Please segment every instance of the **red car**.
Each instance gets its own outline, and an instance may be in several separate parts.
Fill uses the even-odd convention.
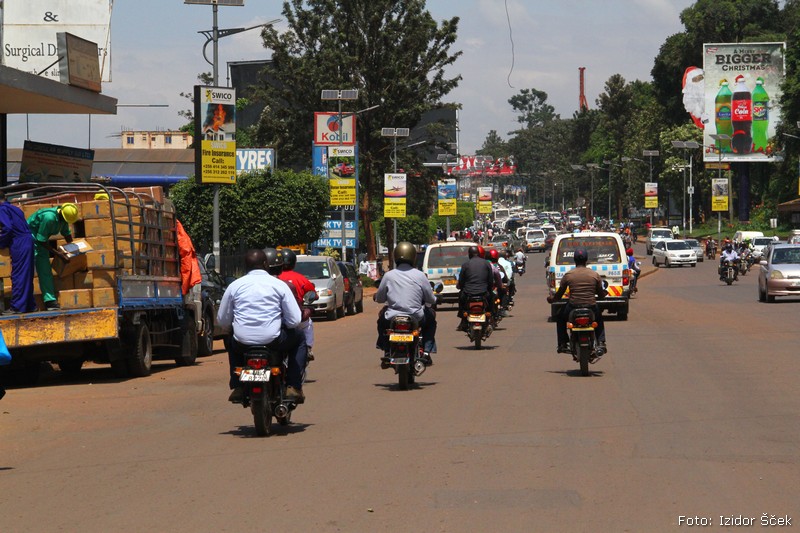
[[[351,176],[355,174],[355,168],[347,163],[337,163],[332,170],[332,173],[338,176],[343,177]]]

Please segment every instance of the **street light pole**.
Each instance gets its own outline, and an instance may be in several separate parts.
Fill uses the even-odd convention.
[[[692,209],[694,186],[693,188],[692,180],[693,152],[690,151],[689,172],[690,172],[689,177],[690,182],[688,191],[689,195],[689,218],[690,232],[691,234],[693,229],[692,224]],[[700,147],[699,143],[692,141],[672,141],[671,143],[673,147],[685,150],[692,150]],[[683,173],[684,181],[683,204],[683,208],[682,221],[684,237],[686,236],[686,191],[686,176],[685,167],[684,165]]]
[[[650,182],[653,183],[653,157],[658,157],[660,154],[658,150],[643,150],[642,155],[649,158]],[[653,213],[651,208],[650,213],[650,223],[652,226],[653,218]]]
[[[593,221],[595,216],[594,209],[594,174],[595,170],[599,169],[599,165],[595,163],[589,163],[585,166],[590,169],[591,190],[590,205],[591,218]]]
[[[408,137],[410,133],[410,128],[381,128],[381,136],[386,137],[393,137],[393,153],[392,157],[393,165],[393,173],[397,174],[397,137]],[[397,219],[393,218],[393,245],[397,246]]]
[[[718,180],[722,179],[721,178],[722,164],[722,154],[721,143],[718,141],[727,141],[731,140],[731,136],[726,134],[711,134],[710,137],[716,141],[714,145],[712,146],[716,151],[718,155]],[[721,211],[717,211],[718,213],[718,237],[717,241],[719,244],[721,237]],[[712,202],[713,200],[713,192],[712,194]]]

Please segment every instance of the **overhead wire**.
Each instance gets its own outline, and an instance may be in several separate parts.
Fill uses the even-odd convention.
[[[508,0],[504,0],[508,26],[509,30],[509,37],[511,44],[511,65],[509,73],[507,77],[507,83],[510,88],[514,89],[510,82],[510,78],[514,68],[515,62],[515,54],[514,43],[510,18],[508,7]]]

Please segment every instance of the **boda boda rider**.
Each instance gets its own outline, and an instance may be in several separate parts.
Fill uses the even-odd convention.
[[[496,248],[492,248],[489,252],[489,262],[493,272],[495,290],[497,298],[490,298],[490,304],[492,313],[500,313],[504,316],[508,316],[507,312],[503,310],[507,299],[509,280],[506,275],[504,269],[499,266],[499,260],[500,254]],[[499,299],[499,305],[496,303]]]
[[[288,284],[269,274],[268,269],[283,269],[283,260],[275,249],[249,249],[245,258],[246,275],[232,282],[224,292],[217,315],[219,325],[233,334],[225,341],[229,353],[230,377],[229,385],[232,390],[229,401],[240,404],[244,394],[234,369],[244,366],[244,353],[248,346],[264,345],[279,352],[289,352],[288,362],[286,398],[302,404],[305,398],[302,389],[302,372],[306,365],[307,349],[304,335],[296,329],[301,321],[301,310]]]
[[[283,249],[283,266],[282,271],[278,273],[277,277],[290,285],[294,292],[299,305],[301,309],[303,319],[297,329],[301,330],[304,334],[306,340],[308,357],[308,361],[315,360],[312,351],[314,343],[314,339],[313,324],[311,318],[311,310],[303,306],[303,298],[307,292],[316,292],[315,285],[303,275],[295,271],[297,260],[296,253],[290,249]]]
[[[495,284],[493,269],[484,258],[485,254],[484,249],[480,246],[470,246],[468,250],[469,260],[462,264],[456,288],[460,290],[459,301],[459,316],[461,320],[457,330],[466,331],[467,322],[465,314],[470,297],[479,296],[483,298],[485,308],[489,310],[489,294]]]
[[[557,318],[558,353],[570,353],[569,340],[566,325],[570,312],[576,308],[589,308],[593,311],[597,325],[596,332],[598,346],[596,352],[597,358],[606,352],[604,323],[601,312],[596,302],[597,298],[604,299],[608,292],[603,288],[602,277],[591,269],[587,268],[588,256],[586,249],[579,248],[574,251],[575,268],[564,274],[561,280],[558,291],[552,296],[547,296],[547,301],[551,304],[560,299],[569,288],[569,300],[563,307]]]
[[[720,276],[720,280],[723,281],[725,280],[724,272],[723,268],[726,262],[729,261],[735,265],[739,260],[739,256],[738,254],[730,242],[728,242],[722,252],[720,256],[720,266],[719,270]],[[738,280],[738,268],[734,268],[734,280]]]
[[[431,307],[435,303],[436,298],[424,273],[414,268],[417,253],[415,247],[410,242],[399,242],[394,250],[395,268],[386,273],[381,280],[378,290],[373,297],[375,302],[386,304],[379,313],[377,324],[378,334],[377,347],[383,351],[381,366],[386,367],[389,344],[386,331],[392,318],[399,315],[408,315],[413,317],[420,325],[423,342],[423,363],[428,366],[433,364],[430,353],[436,353],[435,335],[437,323],[435,313]]]

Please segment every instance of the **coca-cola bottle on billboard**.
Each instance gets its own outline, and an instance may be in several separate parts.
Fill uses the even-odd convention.
[[[750,91],[745,84],[745,79],[743,75],[738,75],[735,80],[735,85],[732,97],[732,119],[733,136],[731,144],[734,154],[747,154],[751,153],[753,144],[752,133],[752,96]]]

